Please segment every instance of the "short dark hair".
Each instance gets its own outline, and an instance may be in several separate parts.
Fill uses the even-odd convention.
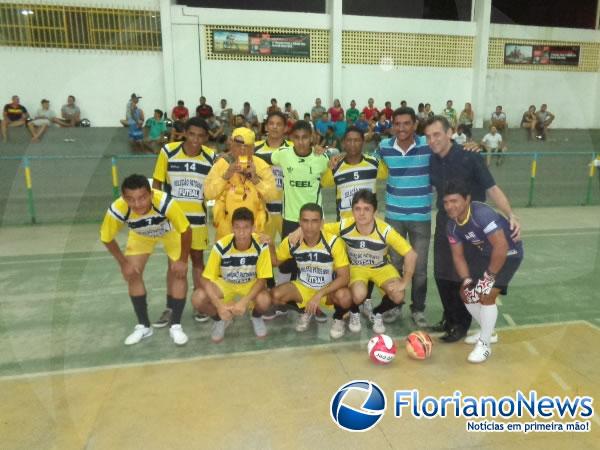
[[[197,117],[191,117],[184,125],[184,130],[187,131],[193,126],[204,129],[208,134],[209,131],[209,127],[207,123],[204,119]]]
[[[286,107],[291,107],[291,102],[287,102],[283,105]]]
[[[451,126],[448,120],[445,116],[437,115],[433,115],[435,116],[431,117],[426,121],[425,125],[425,129],[434,123],[437,122],[441,123],[444,129],[444,131],[448,131],[451,127]]]
[[[75,96],[71,95],[70,95],[69,94],[68,99],[69,97],[73,99],[74,103],[76,99]]]
[[[352,209],[360,200],[371,205],[374,207],[374,210],[377,210],[377,203],[378,205],[376,194],[370,190],[366,189],[361,189],[356,192],[353,196],[351,204]]]
[[[126,189],[128,190],[145,189],[149,192],[151,192],[151,187],[148,179],[146,176],[138,174],[132,174],[125,178],[122,183],[121,188],[121,192],[124,193]]]
[[[304,120],[297,120],[299,121],[295,122],[293,126],[291,131],[292,133],[299,130],[304,130],[310,132],[308,133],[312,133],[312,128],[309,122]]]
[[[243,106],[250,106],[250,103],[246,101],[246,102],[243,103]]]
[[[160,114],[161,116],[163,115],[163,111],[159,109],[155,109],[154,112],[156,115],[157,113]]]
[[[178,100],[177,103],[178,106],[182,106],[184,105],[184,101],[182,100]]]
[[[451,179],[447,181],[444,185],[443,190],[443,196],[457,194],[461,195],[465,200],[470,193],[470,192],[464,180],[456,178],[455,179]]]
[[[232,224],[237,221],[247,221],[251,223],[252,224],[254,224],[254,216],[253,212],[249,209],[245,207],[241,207],[234,210],[232,217]]]
[[[319,204],[315,203],[306,203],[301,207],[299,215],[301,218],[301,216],[304,211],[317,212],[319,213],[321,219],[323,219],[323,212],[322,208]]]
[[[286,124],[287,120],[286,116],[281,112],[279,111],[276,111],[272,112],[267,115],[266,122],[267,122],[273,117],[278,117],[283,121],[284,125]]]
[[[272,103],[273,101],[277,102],[277,99],[275,98],[271,98],[270,102]]]
[[[392,120],[394,120],[397,116],[402,115],[408,115],[410,116],[413,123],[416,123],[417,117],[415,112],[413,108],[411,107],[401,107],[394,110],[394,111],[392,115]]]
[[[344,134],[343,138],[345,139],[349,133],[354,132],[358,133],[361,137],[361,139],[365,140],[364,139],[364,132],[359,128],[355,126],[351,126],[349,127],[348,127]]]

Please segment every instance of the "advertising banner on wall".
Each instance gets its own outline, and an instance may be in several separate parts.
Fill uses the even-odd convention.
[[[213,33],[213,53],[222,53],[246,55],[260,55],[294,57],[310,57],[310,34],[304,34],[263,33],[259,32],[243,32],[223,30],[215,30]]]
[[[570,65],[577,66],[579,62],[580,46],[535,45],[519,44],[505,44],[504,61],[505,64],[547,65]]]

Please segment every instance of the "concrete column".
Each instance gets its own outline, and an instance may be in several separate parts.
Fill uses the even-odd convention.
[[[172,0],[160,0],[161,31],[162,41],[162,52],[164,87],[164,94],[166,111],[170,111],[170,107],[175,104],[176,100],[175,79],[174,72],[175,68],[175,64],[173,52],[172,24],[171,15],[171,8]]]
[[[483,121],[491,112],[486,104],[485,98],[487,74],[488,70],[487,67],[489,48],[491,9],[491,0],[473,0],[473,19],[476,24],[476,33],[474,45],[473,71],[472,88],[472,106],[475,113],[475,127],[483,127]]]
[[[343,25],[342,0],[328,0],[327,5],[327,12],[331,18],[330,33],[330,66],[331,70],[330,83],[330,97],[326,107],[333,105],[333,99],[338,98],[344,103],[342,96],[342,29]]]

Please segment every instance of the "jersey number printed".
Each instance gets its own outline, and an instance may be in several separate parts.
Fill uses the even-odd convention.
[[[195,172],[196,170],[196,163],[185,163],[185,167],[187,172],[191,171]]]

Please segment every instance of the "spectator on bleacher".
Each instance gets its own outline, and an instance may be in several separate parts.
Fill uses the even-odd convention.
[[[284,106],[284,110],[283,112],[286,117],[287,117],[288,121],[291,120],[295,122],[295,121],[299,120],[299,116],[297,110],[293,109],[292,106],[291,102],[286,102]]]
[[[328,112],[330,116],[332,122],[336,123],[334,122],[344,121],[344,110],[341,106],[339,99],[335,99],[333,103],[333,106],[329,108]]]
[[[210,116],[208,115],[213,114],[213,108],[209,105],[206,103],[206,99],[203,95],[199,99],[199,104],[196,108],[196,116],[205,120]]]
[[[321,118],[323,114],[327,110],[320,104],[322,103],[320,98],[316,98],[315,100],[315,104],[311,109],[311,119],[314,124],[315,122]]]
[[[390,101],[386,101],[385,103],[385,107],[381,112],[385,114],[386,120],[391,121],[393,113],[393,110],[391,106],[391,102]]]
[[[338,149],[338,139],[335,134],[335,128],[333,124],[329,125],[324,136],[321,138],[320,145],[327,149]]]
[[[340,121],[334,123],[334,128],[336,137],[338,138],[338,142],[341,143],[344,136],[348,127],[352,126],[352,122],[349,119]]]
[[[366,116],[364,112],[359,113],[359,117],[354,123],[355,126],[364,133],[366,133],[369,129],[369,123],[366,118]]]
[[[172,126],[170,134],[170,141],[178,141],[182,139],[185,134],[184,126],[189,118],[189,111],[187,107],[185,107],[183,100],[178,100],[176,105],[172,110],[171,114]]]
[[[407,101],[405,100],[401,100],[400,105],[401,108],[406,108],[407,106]]]
[[[387,137],[391,135],[391,122],[387,118],[386,114],[383,112],[379,114],[379,118],[374,127],[373,132],[379,135],[380,138]]]
[[[126,105],[126,110],[125,119],[121,119],[120,122],[124,127],[129,127],[129,123],[132,116],[132,105],[135,104],[137,105],[142,97],[134,93],[132,93]],[[74,102],[74,96],[73,98],[73,104]],[[69,98],[68,101],[69,103]]]
[[[327,112],[323,112],[321,118],[316,121],[315,126],[315,130],[319,136],[319,141],[320,143],[327,132],[327,131],[330,126],[333,127],[333,122],[329,121],[329,116]]]
[[[56,121],[56,114],[49,108],[50,102],[46,99],[41,99],[41,108],[38,109],[35,115],[31,121],[27,123],[27,126],[32,135],[32,142],[38,142],[50,125]]]
[[[258,124],[258,120],[257,116],[255,112],[251,107],[250,103],[248,102],[244,102],[243,107],[243,108],[240,112],[240,113],[244,118],[246,122],[249,126],[253,128],[257,126]]]
[[[266,114],[268,115],[273,112],[281,112],[281,108],[278,105],[277,99],[273,98],[272,98],[270,102],[270,106],[267,109],[267,110]]]
[[[452,139],[456,144],[463,145],[467,142],[468,138],[465,131],[464,125],[460,124],[457,128],[455,133],[452,135]]]
[[[144,135],[143,128],[145,123],[143,110],[139,108],[137,99],[132,99],[130,113],[130,117],[128,120],[128,129],[129,127],[128,135],[131,147],[133,151],[143,151],[143,141]]]
[[[374,117],[376,120],[380,111],[374,106],[374,99],[369,97],[368,101],[368,105],[364,107],[362,111],[365,115],[365,117],[367,121],[372,120],[370,119]]]
[[[425,103],[424,107],[424,111],[427,120],[430,118],[434,117],[435,114],[434,113],[431,109],[431,107],[430,103]]]
[[[424,133],[424,127],[428,117],[425,111],[425,107],[424,103],[419,103],[418,105],[417,112],[416,117],[417,115],[417,125],[416,134],[422,136]]]
[[[222,123],[216,118],[214,114],[211,114],[207,119],[209,140],[217,143],[221,143],[225,142],[226,138],[224,131],[224,127]]]
[[[445,118],[446,117],[452,128],[456,128],[457,122],[457,115],[456,111],[453,107],[453,101],[451,100],[447,100],[446,106],[447,107],[443,109],[442,114]]]
[[[155,108],[153,117],[149,118],[146,122],[144,128],[144,145],[151,153],[157,154],[162,146],[166,143],[167,126],[163,116],[163,111]]]
[[[537,117],[536,119],[536,109],[535,105],[530,105],[527,111],[524,112],[522,118],[520,125],[521,128],[525,128],[528,132],[528,140],[532,140],[534,136]]]
[[[231,127],[233,118],[233,111],[231,107],[227,107],[227,99],[220,99],[220,107],[221,109],[218,115],[218,118],[225,128]]]
[[[545,140],[546,138],[546,131],[555,118],[555,115],[548,111],[546,104],[542,104],[539,111],[537,111],[536,116],[536,125],[535,123],[536,131],[536,136],[538,139]]]
[[[497,130],[495,126],[490,126],[490,132],[486,134],[483,138],[481,142],[482,152],[488,153],[487,162],[488,167],[490,165],[491,154],[496,153],[495,157],[496,159],[496,165],[498,166],[503,163],[503,159],[500,154],[506,149],[506,144],[505,144],[501,135]]]
[[[356,104],[355,100],[351,100],[350,104],[350,108],[346,110],[346,118],[352,122],[353,125],[358,119],[360,114],[360,111],[356,108]]]
[[[74,127],[79,125],[80,121],[80,109],[75,103],[76,99],[73,95],[69,95],[67,99],[67,103],[61,107],[61,118],[55,118],[53,121],[62,127]]]
[[[15,94],[10,101],[12,102],[5,105],[3,111],[3,119],[1,125],[2,136],[3,142],[7,142],[8,134],[8,127],[13,128],[23,126],[25,126],[28,118],[29,118],[29,114],[26,108],[20,104],[20,98]]]
[[[506,115],[503,111],[501,105],[497,105],[495,112],[491,113],[491,126],[495,127],[498,133],[504,136],[507,128],[507,119]]]
[[[472,135],[472,128],[474,120],[474,113],[472,109],[471,103],[467,102],[463,110],[460,114],[458,122],[459,125],[462,125],[464,132],[468,139],[470,139]]]

